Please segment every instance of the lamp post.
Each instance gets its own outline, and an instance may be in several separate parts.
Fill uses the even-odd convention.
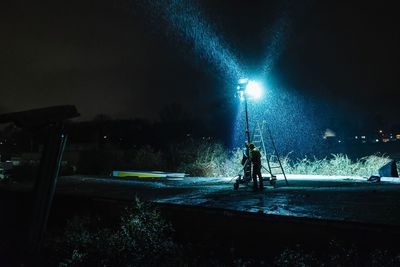
[[[238,80],[237,92],[241,100],[244,101],[245,109],[245,123],[246,131],[245,131],[247,142],[249,143],[251,142],[250,138],[249,123],[248,106],[248,102],[249,98],[252,99],[258,99],[262,96],[262,91],[261,86],[256,82],[250,80],[246,78],[242,78]]]
[[[262,94],[261,86],[256,82],[250,80],[246,78],[241,78],[243,79],[239,79],[237,87],[237,93],[241,101],[244,101],[245,113],[245,124],[246,132],[245,130],[247,144],[250,144],[251,140],[250,138],[249,119],[248,104],[248,100],[251,100],[260,98]],[[243,179],[241,174],[234,184],[234,189],[237,190],[241,182],[250,180],[252,176],[252,172],[249,154],[249,148],[247,147],[244,153],[244,159],[246,159],[245,163],[242,162],[243,166],[243,170],[244,174]]]

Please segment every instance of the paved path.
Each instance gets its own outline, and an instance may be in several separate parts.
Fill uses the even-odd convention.
[[[400,183],[370,183],[362,178],[350,178],[340,177],[332,180],[327,177],[288,177],[289,186],[285,185],[284,181],[278,181],[276,188],[269,186],[262,192],[252,192],[251,187],[241,185],[238,191],[233,191],[233,181],[229,178],[206,178],[202,177],[194,178],[122,179],[114,179],[107,177],[73,176],[69,177],[62,177],[59,181],[57,192],[61,194],[73,194],[121,200],[133,200],[136,196],[158,203],[166,203],[182,205],[190,205],[248,212],[259,212],[276,215],[315,218],[333,220],[342,220],[358,222],[395,225],[400,226]]]

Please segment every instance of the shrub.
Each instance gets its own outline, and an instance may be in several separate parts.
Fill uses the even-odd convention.
[[[320,262],[318,260],[315,256],[313,252],[306,252],[298,246],[294,247],[296,248],[287,248],[281,251],[280,255],[277,256],[274,260],[273,266],[277,266],[278,267],[283,266],[297,266],[301,267],[312,266],[318,266]]]
[[[133,150],[130,150],[125,153],[123,157],[122,164],[118,163],[113,167],[133,170],[137,169],[142,170],[161,170],[165,169],[166,165],[163,154],[159,151],[155,151],[152,147],[146,146],[141,148]]]
[[[190,148],[191,152],[187,154],[184,161],[179,165],[178,171],[185,172],[192,176],[219,177],[224,177],[237,175],[242,168],[241,162],[243,154],[242,150],[238,148],[231,151],[230,152],[224,149],[222,145],[217,143],[202,142]]]
[[[243,154],[243,149],[237,148],[231,151],[227,151],[221,144],[210,142],[206,140],[193,141],[180,144],[172,145],[163,153],[148,146],[133,150],[127,151],[119,155],[109,151],[90,151],[82,153],[78,166],[77,172],[83,174],[92,174],[108,175],[113,169],[138,170],[169,170],[183,172],[192,176],[215,177],[232,177],[238,174],[243,167],[241,161]],[[299,159],[291,159],[290,153],[284,157],[281,157],[281,162],[286,174],[334,175],[351,176],[366,176],[377,175],[379,168],[386,164],[390,160],[387,156],[378,154],[365,157],[354,161],[344,154],[333,154],[322,159],[306,157]],[[278,162],[271,161],[271,165],[278,166]],[[266,167],[265,159],[263,165]]]
[[[186,154],[183,161],[177,170],[183,172],[190,174],[192,176],[224,176],[224,163],[227,158],[226,152],[222,145],[220,144],[205,142],[199,142],[186,147],[187,149]]]
[[[177,259],[176,255],[179,251],[177,246],[172,239],[172,226],[164,220],[156,209],[149,204],[137,200],[134,207],[126,210],[122,217],[119,225],[114,228],[109,228],[101,225],[101,220],[88,217],[76,217],[68,223],[64,233],[61,237],[50,239],[47,243],[47,250],[50,255],[56,255],[56,259],[61,259],[59,266],[139,266],[174,265],[174,261]]]
[[[378,174],[378,170],[390,160],[387,156],[381,155],[372,155],[353,161],[347,155],[341,154],[332,154],[329,158],[327,157],[322,159],[305,157],[301,159],[292,160],[289,153],[286,157],[281,157],[281,162],[286,174],[332,175],[353,176],[369,176]],[[225,151],[222,145],[213,143],[208,143],[204,142],[199,145],[190,149],[195,149],[187,156],[188,161],[183,161],[178,170],[184,172],[192,176],[227,177],[235,176],[242,168],[241,161],[243,154],[241,149],[237,148],[230,152]],[[277,166],[278,162],[271,161],[271,165]],[[266,167],[265,159],[263,165]]]
[[[328,244],[318,251],[314,251],[306,248],[300,245],[297,245],[293,247],[287,247],[284,249],[274,258],[272,266],[325,266],[329,267],[350,266],[369,266],[373,267],[382,266],[400,266],[400,255],[396,249],[375,248],[370,250],[361,248],[354,244],[347,245],[331,239]]]
[[[331,158],[318,159],[316,158],[310,159],[306,157],[293,162],[289,161],[289,166],[286,173],[300,174],[323,175],[363,176],[369,176],[378,174],[378,169],[384,165],[389,162],[389,158],[385,156],[374,155],[365,157],[355,161],[350,160],[347,155],[339,154],[333,154]]]

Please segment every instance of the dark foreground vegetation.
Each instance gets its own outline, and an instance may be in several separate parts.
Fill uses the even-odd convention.
[[[379,229],[348,224],[341,225],[318,222],[267,217],[257,214],[251,215],[207,209],[161,205],[156,206],[138,200],[133,204],[112,202],[105,200],[57,196],[50,217],[44,246],[38,260],[38,266],[400,266],[400,250],[397,242],[399,234],[390,227]],[[29,265],[29,260],[24,257],[23,216],[18,219],[12,226],[5,224],[6,218],[2,222],[2,238],[0,242],[0,266],[18,266],[22,263]]]
[[[375,232],[370,236],[344,237],[349,230],[344,229],[342,234],[327,230],[320,232],[321,228],[315,226],[315,232],[302,233],[300,228],[295,231],[282,228],[278,234],[273,234],[268,230],[269,224],[264,224],[265,229],[255,230],[251,227],[258,225],[242,219],[235,222],[228,223],[226,218],[215,215],[209,215],[201,221],[198,215],[191,219],[181,219],[192,214],[163,207],[159,208],[137,200],[133,207],[121,209],[122,216],[115,218],[104,216],[83,216],[77,215],[70,219],[63,230],[57,234],[53,231],[49,232],[45,250],[46,258],[44,265],[79,266],[333,266],[400,266],[400,250],[389,241],[384,245],[384,234],[376,239]],[[272,229],[277,227],[272,225]]]
[[[43,253],[45,257],[42,260],[45,265],[53,266],[57,265],[66,266],[155,266],[163,263],[167,266],[177,266],[180,251],[178,245],[173,241],[172,236],[173,230],[172,226],[161,217],[158,211],[147,203],[137,200],[135,204],[132,208],[126,208],[120,218],[119,222],[110,222],[101,217],[85,215],[76,215],[70,219],[63,230],[59,233],[49,232]]]

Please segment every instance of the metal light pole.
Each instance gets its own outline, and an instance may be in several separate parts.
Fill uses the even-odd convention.
[[[245,111],[246,127],[246,132],[245,132],[247,139],[248,144],[250,144],[250,135],[249,126],[248,109],[248,102],[246,94],[244,94]]]
[[[249,144],[251,140],[250,139],[249,123],[248,106],[248,96],[246,92],[246,89],[248,85],[249,81],[248,79],[239,79],[237,88],[239,96],[239,97],[243,99],[245,107],[245,120],[246,126],[245,124],[246,129],[245,133],[246,135],[247,143]]]
[[[262,90],[261,85],[257,82],[246,78],[242,78],[238,80],[237,92],[241,100],[244,101],[245,108],[246,130],[245,135],[246,133],[246,138],[248,143],[250,143],[249,119],[248,110],[248,100],[256,100],[261,98],[262,96]]]
[[[243,176],[238,174],[238,178],[233,186],[236,191],[239,187],[239,184],[250,181],[252,176],[252,172],[249,154],[249,147],[247,146],[251,141],[250,136],[249,121],[248,100],[254,100],[259,99],[262,95],[262,89],[260,85],[256,81],[252,81],[246,78],[241,78],[243,79],[239,79],[237,87],[237,94],[242,102],[244,100],[245,116],[245,131],[246,139],[247,143],[242,162],[243,168],[241,171],[243,171]],[[243,163],[244,158],[247,160]]]

